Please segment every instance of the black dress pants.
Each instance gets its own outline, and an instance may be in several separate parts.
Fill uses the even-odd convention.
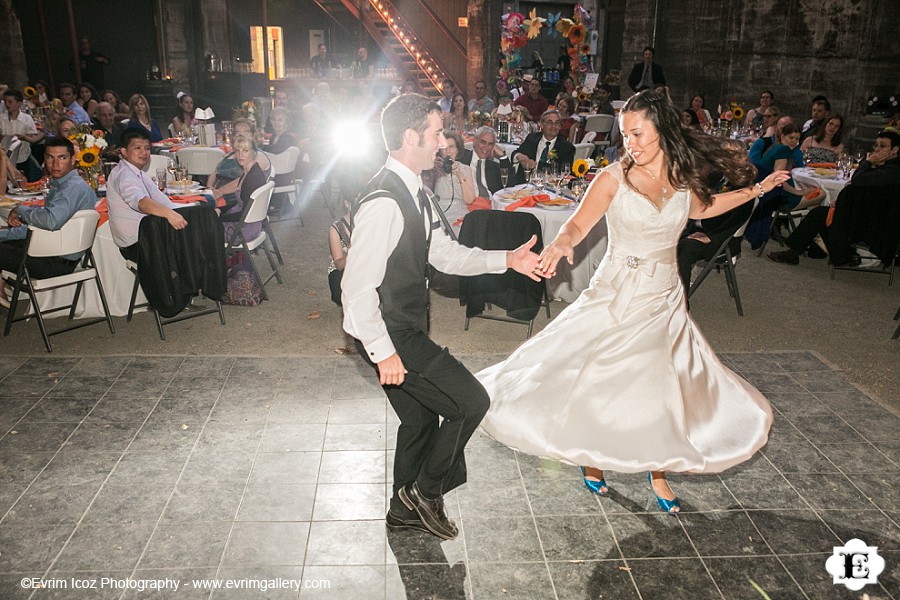
[[[398,430],[394,462],[392,508],[398,510],[403,506],[397,495],[398,489],[414,481],[426,498],[437,498],[467,481],[463,449],[489,409],[489,396],[478,380],[445,348],[438,346],[420,330],[390,331],[393,343],[408,372],[401,386],[382,386],[401,423]],[[356,345],[362,356],[371,363],[358,340]]]
[[[25,260],[30,276],[36,279],[44,279],[69,274],[73,272],[78,262],[77,260],[73,261],[58,257],[30,257]],[[25,240],[11,240],[0,243],[0,270],[16,273],[25,253]]]
[[[687,237],[679,239],[677,250],[677,260],[679,275],[682,281],[686,295],[690,288],[693,266],[698,262],[703,260],[707,261],[712,259],[715,255],[722,242],[712,241],[705,243],[699,240]]]
[[[812,209],[801,221],[784,242],[790,249],[798,254],[802,254],[813,242],[816,236],[821,236],[823,240],[828,248],[829,254],[834,255],[833,247],[834,245],[830,239],[828,228],[826,223],[829,207],[821,206]]]

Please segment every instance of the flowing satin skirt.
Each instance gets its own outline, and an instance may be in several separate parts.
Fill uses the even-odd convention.
[[[476,374],[492,398],[492,406],[482,424],[485,431],[500,442],[521,452],[571,463],[624,472],[655,470],[702,473],[719,472],[748,459],[766,443],[772,419],[771,407],[761,393],[721,363],[685,308],[683,287],[679,284],[664,290],[638,289],[619,322],[612,317],[609,309],[617,291],[597,273],[590,288],[534,338],[526,342],[505,361]]]

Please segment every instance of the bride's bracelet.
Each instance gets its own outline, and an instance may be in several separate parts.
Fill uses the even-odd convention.
[[[757,188],[759,193],[758,192],[757,197],[762,198],[765,194],[766,193],[762,187],[760,183],[756,182],[758,183],[755,183],[755,187]],[[754,189],[750,187],[751,191]]]

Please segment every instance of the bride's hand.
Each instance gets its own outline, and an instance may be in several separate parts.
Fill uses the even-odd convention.
[[[571,266],[574,262],[574,249],[566,235],[559,235],[552,243],[544,248],[539,257],[538,271],[543,277],[548,278],[555,276],[558,262],[565,256]]]

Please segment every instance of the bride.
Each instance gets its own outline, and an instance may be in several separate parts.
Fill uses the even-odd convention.
[[[632,96],[621,109],[620,124],[627,155],[604,170],[592,183],[580,207],[541,254],[539,273],[552,278],[561,259],[573,263],[573,249],[602,217],[606,216],[610,246],[587,290],[539,334],[515,351],[508,359],[477,374],[493,401],[482,427],[494,438],[519,451],[582,466],[585,485],[598,495],[608,492],[602,469],[630,472],[646,471],[659,506],[665,512],[679,512],[680,502],[663,477],[666,471],[701,473],[719,472],[747,460],[765,444],[773,417],[769,403],[757,390],[721,363],[688,313],[676,263],[676,243],[688,219],[709,219],[774,189],[789,177],[782,170],[751,186],[756,172],[741,152],[728,147],[723,140],[681,126],[680,113],[661,94],[648,90]],[[726,173],[731,191],[714,195],[706,182],[711,172]]]

